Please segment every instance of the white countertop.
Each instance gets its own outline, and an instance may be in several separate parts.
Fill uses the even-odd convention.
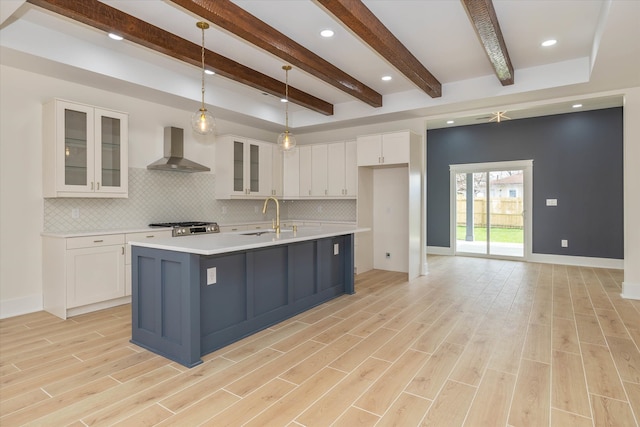
[[[275,232],[266,232],[269,230],[255,230],[187,236],[157,239],[150,241],[132,241],[128,243],[135,246],[206,255],[212,255],[291,243],[369,231],[369,228],[364,228],[353,225],[326,225],[316,227],[299,227],[295,233],[290,228],[282,231],[278,236]],[[246,233],[263,233],[259,235],[250,235]]]
[[[42,232],[41,236],[60,238],[83,237],[101,235],[122,234],[142,232],[150,233],[149,232],[164,230],[173,230],[169,227],[153,227],[143,226],[138,228],[116,229],[96,230],[61,232]]]

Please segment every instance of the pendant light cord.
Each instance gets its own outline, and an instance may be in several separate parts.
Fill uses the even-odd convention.
[[[201,26],[202,30],[202,46],[201,50],[202,74],[201,82],[202,86],[201,85],[202,110],[206,109],[205,108],[204,102],[205,92],[205,26],[203,25]]]
[[[286,76],[285,79],[285,97],[286,101],[285,110],[285,129],[288,133],[288,106],[289,102],[288,95],[288,69],[285,69]]]

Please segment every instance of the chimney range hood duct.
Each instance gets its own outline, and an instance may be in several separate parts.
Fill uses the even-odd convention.
[[[146,169],[153,170],[160,170],[182,172],[203,172],[210,171],[210,168],[199,164],[184,158],[184,131],[182,128],[170,127],[164,127],[164,157],[148,165]]]

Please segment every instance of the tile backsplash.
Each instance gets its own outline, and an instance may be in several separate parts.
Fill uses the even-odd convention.
[[[44,232],[72,232],[100,230],[141,228],[153,222],[184,221],[216,221],[221,224],[267,221],[274,215],[268,210],[267,215],[262,215],[263,200],[215,200],[215,175],[208,173],[180,173],[164,171],[152,171],[145,169],[129,168],[129,197],[125,199],[65,198],[44,199]],[[338,221],[356,221],[356,200],[297,200],[281,202],[281,219],[288,219]],[[71,211],[76,208],[79,214],[78,218],[72,218]],[[272,203],[269,209],[273,209]]]

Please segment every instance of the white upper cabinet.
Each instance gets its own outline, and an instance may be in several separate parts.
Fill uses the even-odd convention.
[[[284,184],[283,179],[283,153],[281,149],[275,144],[272,148],[272,159],[271,166],[272,170],[271,191],[271,196],[279,197],[283,197],[283,188]]]
[[[283,197],[291,199],[299,198],[300,194],[300,147],[283,153]]]
[[[350,141],[298,146],[294,151],[284,153],[283,167],[283,195],[284,199],[311,198],[315,199],[332,198],[355,198],[357,193],[357,147],[356,140]]]
[[[216,144],[216,199],[245,198],[259,198],[271,195],[272,189],[272,144],[230,135],[218,137]]]
[[[345,196],[356,198],[357,196],[358,175],[357,154],[357,141],[355,140],[345,142]]]
[[[328,172],[328,190],[327,195],[331,197],[356,197],[357,189],[357,165],[356,161],[357,151],[357,145],[355,140],[353,141],[331,143],[327,144],[328,152],[327,170]]]
[[[299,193],[300,197],[312,197],[312,146],[299,146],[298,150],[299,152],[299,184],[300,188]]]
[[[43,189],[44,197],[88,197],[119,198],[128,197],[128,114],[99,108],[87,105],[55,99],[44,105],[43,130]]]
[[[410,140],[411,136],[409,131],[403,131],[399,132],[361,136],[357,137],[357,166],[369,166],[384,165],[408,163],[410,156]]]
[[[327,160],[327,171],[328,176],[327,191],[328,196],[345,196],[345,164],[346,160],[345,155],[345,142],[338,142],[336,143],[331,143],[326,146],[328,151]]]
[[[311,197],[322,197],[328,195],[328,179],[327,160],[328,150],[326,144],[311,145]]]

